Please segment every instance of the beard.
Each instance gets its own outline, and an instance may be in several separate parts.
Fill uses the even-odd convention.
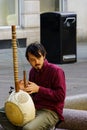
[[[40,70],[42,68],[41,64],[36,64],[35,67],[36,70]]]

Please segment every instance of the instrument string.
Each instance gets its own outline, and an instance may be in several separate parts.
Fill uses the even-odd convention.
[[[20,56],[19,60],[20,58],[20,63],[23,68],[23,70],[25,70],[25,66],[24,57],[24,48],[21,48],[20,45],[19,40],[17,38],[17,42],[18,52],[18,56]]]
[[[26,70],[24,62],[24,54],[23,49],[20,48],[20,44],[18,40],[17,41],[18,51],[20,55],[21,66],[23,66],[23,77],[24,83],[24,87],[26,87]]]

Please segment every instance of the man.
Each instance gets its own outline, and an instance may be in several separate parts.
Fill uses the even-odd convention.
[[[49,63],[46,58],[46,51],[42,44],[36,42],[29,45],[26,50],[26,57],[32,67],[29,73],[29,80],[26,88],[23,88],[23,81],[20,81],[19,84],[20,89],[22,89],[27,92],[31,95],[35,105],[36,111],[36,115],[35,119],[34,119],[25,125],[24,125],[22,129],[25,130],[47,130],[54,126],[58,121],[63,120],[64,120],[62,113],[63,113],[64,102],[65,98],[66,88],[65,77],[64,72],[59,66]]]
[[[30,122],[26,124],[23,128],[23,130],[47,130],[56,124],[59,120],[63,120],[62,112],[63,112],[64,103],[66,88],[65,80],[65,76],[63,70],[59,67],[53,64],[49,63],[46,59],[46,52],[42,44],[37,43],[33,43],[29,45],[26,50],[26,57],[29,62],[30,63],[32,67],[29,74],[29,82],[27,88],[24,90],[26,91],[30,94],[31,94],[33,100],[35,105],[36,111],[36,118]]]

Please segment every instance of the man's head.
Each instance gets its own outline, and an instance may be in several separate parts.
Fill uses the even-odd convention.
[[[42,44],[41,44],[37,42],[33,43],[32,43],[27,47],[25,57],[26,55],[27,60],[29,61],[33,68],[34,67],[36,69],[41,69],[43,65],[45,57],[46,57],[46,51]]]

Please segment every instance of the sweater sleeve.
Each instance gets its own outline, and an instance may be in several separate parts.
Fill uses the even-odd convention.
[[[52,86],[53,84],[52,88],[46,88],[42,86],[40,86],[39,91],[40,94],[43,99],[44,97],[44,100],[51,100],[53,102],[54,101],[55,102],[60,101],[64,101],[66,92],[66,88],[65,77],[64,71],[62,69],[58,69],[58,71],[57,69],[55,73],[53,73],[52,78]]]

